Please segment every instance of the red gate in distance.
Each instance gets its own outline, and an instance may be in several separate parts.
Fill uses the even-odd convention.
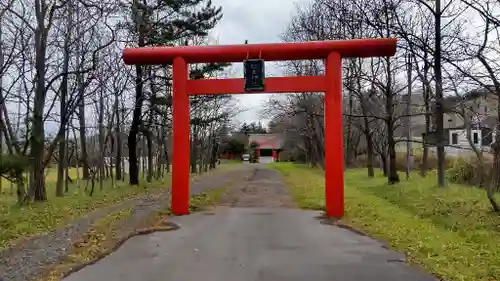
[[[220,94],[253,94],[245,92],[244,79],[238,78],[190,80],[188,74],[188,63],[241,62],[250,59],[260,59],[267,61],[325,59],[325,76],[270,77],[265,79],[265,88],[262,93],[325,92],[324,98],[325,140],[325,198],[326,216],[340,218],[344,215],[344,185],[342,116],[343,112],[342,101],[342,58],[394,56],[396,49],[397,39],[381,38],[373,39],[338,40],[294,43],[255,44],[200,46],[160,47],[127,48],[123,52],[123,59],[126,65],[158,65],[173,64],[173,165],[171,210],[178,215],[189,214],[189,160],[190,114],[189,95]]]
[[[260,154],[261,146],[266,145],[267,145],[271,144],[272,148],[272,155],[273,161],[276,161],[277,157],[277,155],[275,149],[275,143],[271,141],[267,140],[269,141],[256,141],[257,145],[258,145],[257,150],[257,158],[260,159]]]

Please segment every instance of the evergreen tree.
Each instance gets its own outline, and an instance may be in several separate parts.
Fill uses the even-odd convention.
[[[136,39],[137,47],[156,46],[166,46],[187,45],[196,38],[207,36],[208,32],[213,29],[222,17],[222,9],[213,5],[211,1],[197,0],[133,0],[129,2],[131,22],[125,23]],[[139,168],[137,156],[137,136],[143,126],[141,121],[143,103],[147,98],[144,92],[143,83],[148,79],[147,75],[152,75],[152,71],[145,71],[147,67],[138,65],[134,67],[136,71],[135,84],[135,100],[132,121],[128,138],[130,184],[137,185],[139,181]],[[202,78],[205,74],[221,70],[226,65],[216,64],[207,64],[193,70],[190,75],[192,79]]]
[[[257,122],[253,122],[249,123],[243,122],[240,128],[239,132],[246,134],[244,135],[253,134],[266,134],[267,132],[267,130],[262,126],[261,122],[255,123]]]

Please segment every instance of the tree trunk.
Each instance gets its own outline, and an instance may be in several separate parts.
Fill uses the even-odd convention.
[[[46,97],[45,81],[46,71],[46,56],[47,34],[48,30],[45,26],[45,19],[42,15],[47,11],[42,11],[47,7],[41,7],[37,5],[37,17],[38,25],[35,34],[35,72],[36,70],[35,81],[36,85],[33,109],[32,129],[30,142],[31,144],[30,155],[33,162],[33,170],[32,168],[33,177],[30,182],[30,186],[27,200],[44,201],[47,199],[45,185],[45,167],[44,163],[45,149],[45,145],[44,124],[43,115]]]
[[[0,106],[0,154],[3,154],[4,131],[3,124],[3,106]],[[4,64],[3,44],[2,37],[3,33],[2,26],[2,19],[0,16],[0,66],[3,66]],[[0,75],[0,103],[5,104],[3,98],[3,75]],[[0,194],[2,194],[2,182],[3,182],[0,177]]]
[[[374,165],[373,160],[374,156],[373,145],[373,141],[371,133],[369,130],[369,125],[368,118],[364,116],[365,130],[365,134],[367,149],[367,162],[368,176],[370,177],[374,177]]]
[[[99,157],[98,161],[99,177],[99,186],[100,190],[102,190],[105,176],[104,160],[105,154],[105,143],[104,120],[104,98],[103,87],[99,92],[99,113],[98,122],[99,130],[98,128],[99,140]]]
[[[69,190],[70,176],[69,172],[69,168],[71,164],[71,160],[74,153],[72,149],[70,154],[69,145],[69,141],[66,141],[65,150],[65,155],[67,155],[67,157],[65,157],[65,172],[64,191],[66,194]],[[66,140],[69,140],[69,125],[66,129]]]
[[[164,134],[164,130],[162,126],[158,128],[157,128],[156,132],[157,134],[156,138],[157,136],[156,142],[157,140],[156,153],[156,169],[157,167],[156,176],[157,181],[158,179],[163,178],[164,170],[164,146],[165,144],[162,138]]]
[[[152,135],[150,131],[147,131],[145,135],[147,144],[147,149],[148,153],[147,158],[148,163],[147,166],[147,177],[146,181],[149,183],[151,183],[153,178],[154,169],[153,162],[153,146]]]
[[[396,143],[394,137],[394,109],[393,100],[394,94],[392,90],[391,67],[390,58],[386,58],[386,64],[387,66],[386,71],[388,79],[385,91],[386,103],[386,117],[387,139],[388,147],[389,161],[388,182],[391,184],[399,182],[399,176],[397,172],[396,159],[396,154],[395,147]]]
[[[412,109],[411,111],[412,97],[412,57],[409,55],[407,55],[407,78],[408,84],[407,93],[406,106],[405,115],[406,113],[405,122],[405,127],[407,140],[406,141],[406,180],[409,180],[413,164],[412,145],[412,132],[411,128],[412,124],[411,115]]]
[[[129,177],[131,185],[139,185],[139,166],[137,152],[137,137],[141,120],[143,99],[143,88],[142,83],[143,71],[141,66],[137,65],[136,68],[135,95],[135,104],[133,112],[133,117],[131,126],[128,138],[129,166]]]
[[[492,146],[494,155],[493,160],[492,177],[491,191],[488,190],[487,195],[492,206],[495,211],[499,213],[498,207],[499,207],[494,198],[493,194],[489,195],[495,190],[500,190],[500,173],[497,171],[500,171],[500,103],[497,103],[497,109],[496,107],[497,115],[497,122],[495,130],[496,134],[495,135],[495,139]],[[500,89],[500,85],[495,84],[497,91],[499,87]]]
[[[387,157],[384,153],[380,153],[382,154],[379,154],[381,162],[383,174],[385,178],[386,177],[388,176],[388,168]]]
[[[58,197],[63,197],[64,195],[64,185],[65,179],[64,175],[67,164],[66,161],[66,134],[64,129],[61,138],[59,142],[59,160],[57,172],[56,193],[57,198]],[[63,103],[62,98],[61,97],[61,108]]]
[[[163,151],[162,146],[163,145],[161,141],[158,132],[158,143],[156,149],[156,154],[155,152],[156,158],[156,177],[154,177],[158,180],[163,177],[162,173],[163,169],[163,159],[162,155]]]
[[[210,168],[212,169],[216,168],[216,163],[218,151],[219,149],[216,138],[214,138],[216,137],[212,138],[212,150],[210,162]]]
[[[129,181],[131,185],[139,185],[139,167],[137,155],[137,136],[141,122],[142,108],[144,98],[143,87],[143,78],[144,74],[142,66],[136,64],[135,68],[136,72],[135,83],[135,98],[132,122],[128,138],[129,162]],[[138,47],[145,47],[145,39],[143,21],[143,14],[139,8],[139,0],[134,0],[132,6],[132,10],[136,27],[138,32]]]
[[[83,81],[83,74],[76,74],[76,78],[78,86],[79,102],[78,110],[79,124],[79,128],[80,146],[81,154],[80,158],[82,165],[82,179],[88,180],[90,176],[89,172],[89,168],[87,146],[86,130],[85,111],[85,101],[84,97],[85,91],[85,87]]]
[[[430,122],[431,124],[430,116],[431,112],[430,105],[430,89],[428,85],[423,85],[424,94],[425,114],[425,135],[428,136],[430,132]],[[424,140],[423,145],[423,152],[422,156],[421,169],[420,173],[422,177],[426,177],[425,176],[428,170],[428,158],[429,152],[428,145],[427,145]],[[424,67],[424,75],[427,75],[427,70],[426,72]]]
[[[354,95],[351,91],[348,95],[348,109],[347,124],[346,141],[345,150],[346,148],[344,160],[345,162],[345,167],[349,167],[352,166],[353,158],[353,146],[352,144],[353,140],[352,131],[353,133],[352,126],[353,102],[353,99]],[[352,84],[352,79],[348,79],[350,80],[348,83]]]
[[[438,174],[438,187],[445,187],[445,149],[445,142],[443,118],[444,113],[443,104],[443,89],[442,80],[441,57],[441,1],[435,1],[436,5],[435,18],[435,37],[434,60],[435,89],[436,101],[435,115],[436,127],[437,148],[438,168],[437,166]]]
[[[25,186],[24,177],[22,173],[18,173],[16,176],[17,194],[17,200],[18,204],[21,204],[25,199],[26,194],[25,190]]]
[[[67,14],[66,28],[64,42],[64,51],[63,64],[62,71],[64,74],[61,81],[60,98],[60,119],[61,125],[63,129],[59,133],[59,150],[58,148],[59,156],[58,171],[57,175],[56,190],[56,197],[64,197],[64,187],[63,185],[65,181],[64,173],[66,166],[66,133],[67,127],[63,124],[67,124],[66,119],[67,111],[66,107],[68,92],[68,77],[70,54],[70,43],[72,30],[71,29],[71,25],[72,23],[71,18],[72,12],[70,8],[71,5],[68,5]]]
[[[365,95],[361,93],[362,87],[361,89],[360,79],[358,79],[358,84],[357,82],[358,90],[360,93],[360,104],[363,117],[363,132],[365,136],[366,144],[367,161],[368,177],[374,177],[374,146],[372,132],[370,128],[370,121],[368,117],[368,104],[367,106],[368,101],[371,97],[371,93],[366,97],[362,96]]]
[[[142,179],[144,179],[147,173],[146,170],[146,160],[147,156],[146,149],[146,135],[144,134],[142,134],[140,140],[141,138],[140,152],[139,156],[141,169],[141,173]]]
[[[166,147],[166,144],[164,149],[165,149],[166,171],[168,173],[170,173],[170,169],[171,163],[170,165],[169,151],[167,145]]]
[[[389,161],[388,182],[391,184],[396,183],[400,181],[399,176],[397,172],[396,159],[396,154],[395,147],[396,143],[394,139],[394,133],[393,118],[388,116],[387,121],[387,135],[388,143]],[[392,106],[392,101],[391,103],[391,108]]]
[[[74,126],[72,126],[72,130],[73,138],[75,141],[74,145],[75,144],[74,148],[75,154],[76,172],[76,174],[77,188],[80,188],[80,160],[78,156],[78,142],[76,141],[77,139],[76,130]]]
[[[197,128],[195,128],[191,143],[191,161],[190,159],[191,165],[191,173],[197,173],[197,162],[198,152],[197,145],[198,139],[197,132]]]
[[[120,125],[121,127],[120,118],[120,113],[118,99],[118,94],[115,98],[115,113],[117,120],[115,128],[115,133],[116,143],[115,141],[116,153],[115,166],[116,172],[116,179],[117,181],[122,179],[122,147],[121,132]]]
[[[109,155],[109,163],[108,167],[109,171],[109,175],[111,180],[111,185],[114,189],[115,187],[115,183],[116,183],[114,174],[113,169],[113,164],[114,162],[112,157],[113,153],[115,150],[116,143],[114,137],[112,136],[113,124],[110,124],[109,131],[108,129],[108,134],[111,144]]]

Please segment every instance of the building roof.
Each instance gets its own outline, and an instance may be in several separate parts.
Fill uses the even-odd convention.
[[[253,142],[259,143],[260,144],[260,148],[265,149],[269,149],[273,148],[278,149],[282,148],[283,144],[283,138],[281,134],[249,134],[249,139],[248,141],[249,145]]]
[[[460,96],[454,95],[452,95],[444,97],[445,102],[446,101],[454,102],[456,103],[462,101],[469,101],[474,100],[478,98],[486,96],[495,92],[494,86],[489,85],[485,87],[480,87],[469,91]]]

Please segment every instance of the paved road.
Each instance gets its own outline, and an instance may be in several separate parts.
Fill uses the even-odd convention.
[[[355,234],[349,230],[322,224],[316,218],[319,212],[305,211],[292,208],[262,207],[237,207],[220,206],[213,211],[172,218],[180,226],[179,230],[168,232],[159,232],[149,235],[132,238],[117,251],[99,262],[67,277],[66,281],[226,281],[303,281],[307,280],[322,281],[366,281],[370,280],[399,281],[430,281],[435,279],[417,269],[408,266],[401,262],[403,256],[383,248],[380,243],[369,238]],[[258,180],[258,174],[273,174],[259,167],[254,180]],[[252,184],[252,177],[245,184]],[[243,191],[252,189],[238,188]]]

